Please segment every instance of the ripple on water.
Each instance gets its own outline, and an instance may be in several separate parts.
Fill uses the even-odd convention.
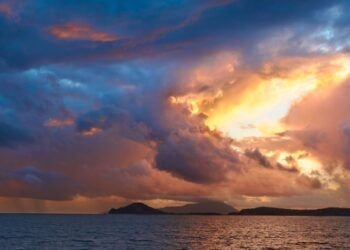
[[[305,249],[350,249],[350,217],[303,217],[225,216],[155,216],[101,215],[47,215],[43,216],[33,215],[0,215],[0,249],[87,249],[91,248],[112,249],[235,249],[239,248],[254,249],[274,249],[278,248]]]

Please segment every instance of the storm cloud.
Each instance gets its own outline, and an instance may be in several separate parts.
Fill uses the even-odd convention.
[[[327,1],[248,0],[132,1],[20,1],[0,0],[0,197],[14,207],[19,199],[25,199],[23,210],[35,210],[31,204],[40,204],[40,210],[55,211],[72,206],[81,207],[84,203],[101,210],[99,203],[110,206],[112,201],[147,200],[155,204],[212,199],[248,205],[261,200],[268,203],[292,206],[287,200],[304,201],[306,207],[321,203],[322,197],[334,197],[334,205],[350,204],[344,195],[349,191],[350,114],[348,106],[350,68],[348,16],[350,5],[346,0]]]

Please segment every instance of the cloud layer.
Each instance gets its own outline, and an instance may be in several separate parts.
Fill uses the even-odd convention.
[[[208,199],[223,200],[239,207],[267,204],[289,207],[349,206],[350,130],[348,105],[350,68],[348,14],[350,7],[348,1],[317,1],[307,0],[302,2],[246,0],[184,1],[73,1],[15,1],[1,0],[0,5],[0,188],[5,211],[61,211],[65,212],[82,210],[92,212],[105,210],[113,203],[123,203],[133,200],[145,200],[157,206]]]

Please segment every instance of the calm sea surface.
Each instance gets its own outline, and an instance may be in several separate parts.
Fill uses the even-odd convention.
[[[295,217],[235,216],[179,216],[157,215],[153,216],[131,215],[0,215],[0,249],[199,249],[203,250],[210,249],[260,249],[269,248],[276,249],[280,248],[295,249],[350,249],[350,217]]]

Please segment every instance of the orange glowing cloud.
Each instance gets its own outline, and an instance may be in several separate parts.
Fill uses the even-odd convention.
[[[47,120],[45,124],[46,127],[51,127],[60,128],[73,125],[74,124],[74,120],[69,118],[67,119],[63,119],[63,120],[51,118]]]
[[[4,14],[5,16],[9,17],[13,15],[13,11],[12,7],[9,3],[3,2],[5,3],[0,3],[0,13]]]
[[[80,23],[69,22],[64,24],[51,27],[48,30],[49,33],[59,39],[64,40],[85,40],[97,42],[110,42],[118,40],[118,38],[116,35],[104,32],[98,31],[86,24]]]
[[[350,57],[343,54],[313,58],[283,58],[263,65],[259,71],[237,69],[237,57],[220,54],[220,60],[214,59],[199,67],[195,67],[186,77],[185,82],[192,87],[187,89],[182,93],[170,97],[171,104],[185,104],[192,114],[204,113],[207,117],[206,124],[210,129],[217,129],[234,138],[241,138],[255,136],[267,136],[284,131],[283,125],[279,122],[288,112],[294,104],[300,101],[308,94],[331,85],[338,85],[350,75]]]
[[[24,0],[8,0],[2,1],[0,0],[0,15],[4,15],[6,18],[11,19],[13,20],[11,21],[18,21],[19,14],[22,10],[26,1]]]
[[[343,167],[334,158],[337,154],[333,152],[333,158],[326,159],[326,152],[329,147],[319,143],[315,149],[308,145],[318,140],[315,136],[322,135],[327,138],[322,140],[324,144],[331,143],[336,148],[328,151],[344,152],[344,146],[348,141],[339,143],[338,136],[343,136],[337,127],[343,128],[347,127],[341,123],[348,114],[346,102],[339,90],[337,101],[326,98],[324,93],[329,93],[343,86],[350,75],[350,57],[346,54],[339,54],[310,57],[284,57],[262,64],[258,69],[248,69],[240,65],[239,58],[233,53],[220,53],[206,60],[202,60],[200,64],[181,75],[179,87],[171,92],[169,99],[170,105],[183,107],[187,109],[192,116],[202,116],[205,124],[211,131],[219,131],[224,135],[236,141],[231,147],[240,155],[244,171],[249,177],[245,178],[241,175],[233,174],[235,183],[232,188],[233,192],[253,196],[304,193],[308,189],[339,190],[341,181],[338,177],[344,175],[339,167]],[[243,181],[255,182],[254,186],[264,186],[266,190],[260,189],[262,193],[256,191]],[[279,193],[280,188],[274,189],[277,182],[287,183],[284,190]],[[320,110],[326,111],[330,113],[328,117],[320,116]],[[350,161],[346,156],[342,165],[347,165]],[[323,155],[316,151],[325,147]],[[268,175],[265,183],[258,181]],[[336,172],[330,170],[330,162],[336,166],[331,168]],[[336,104],[343,108],[337,109]],[[343,87],[341,93],[345,93]],[[318,134],[314,135],[314,129]]]
[[[87,131],[83,131],[81,134],[84,136],[92,136],[101,132],[102,132],[102,129],[101,128],[93,127],[88,130]]]

